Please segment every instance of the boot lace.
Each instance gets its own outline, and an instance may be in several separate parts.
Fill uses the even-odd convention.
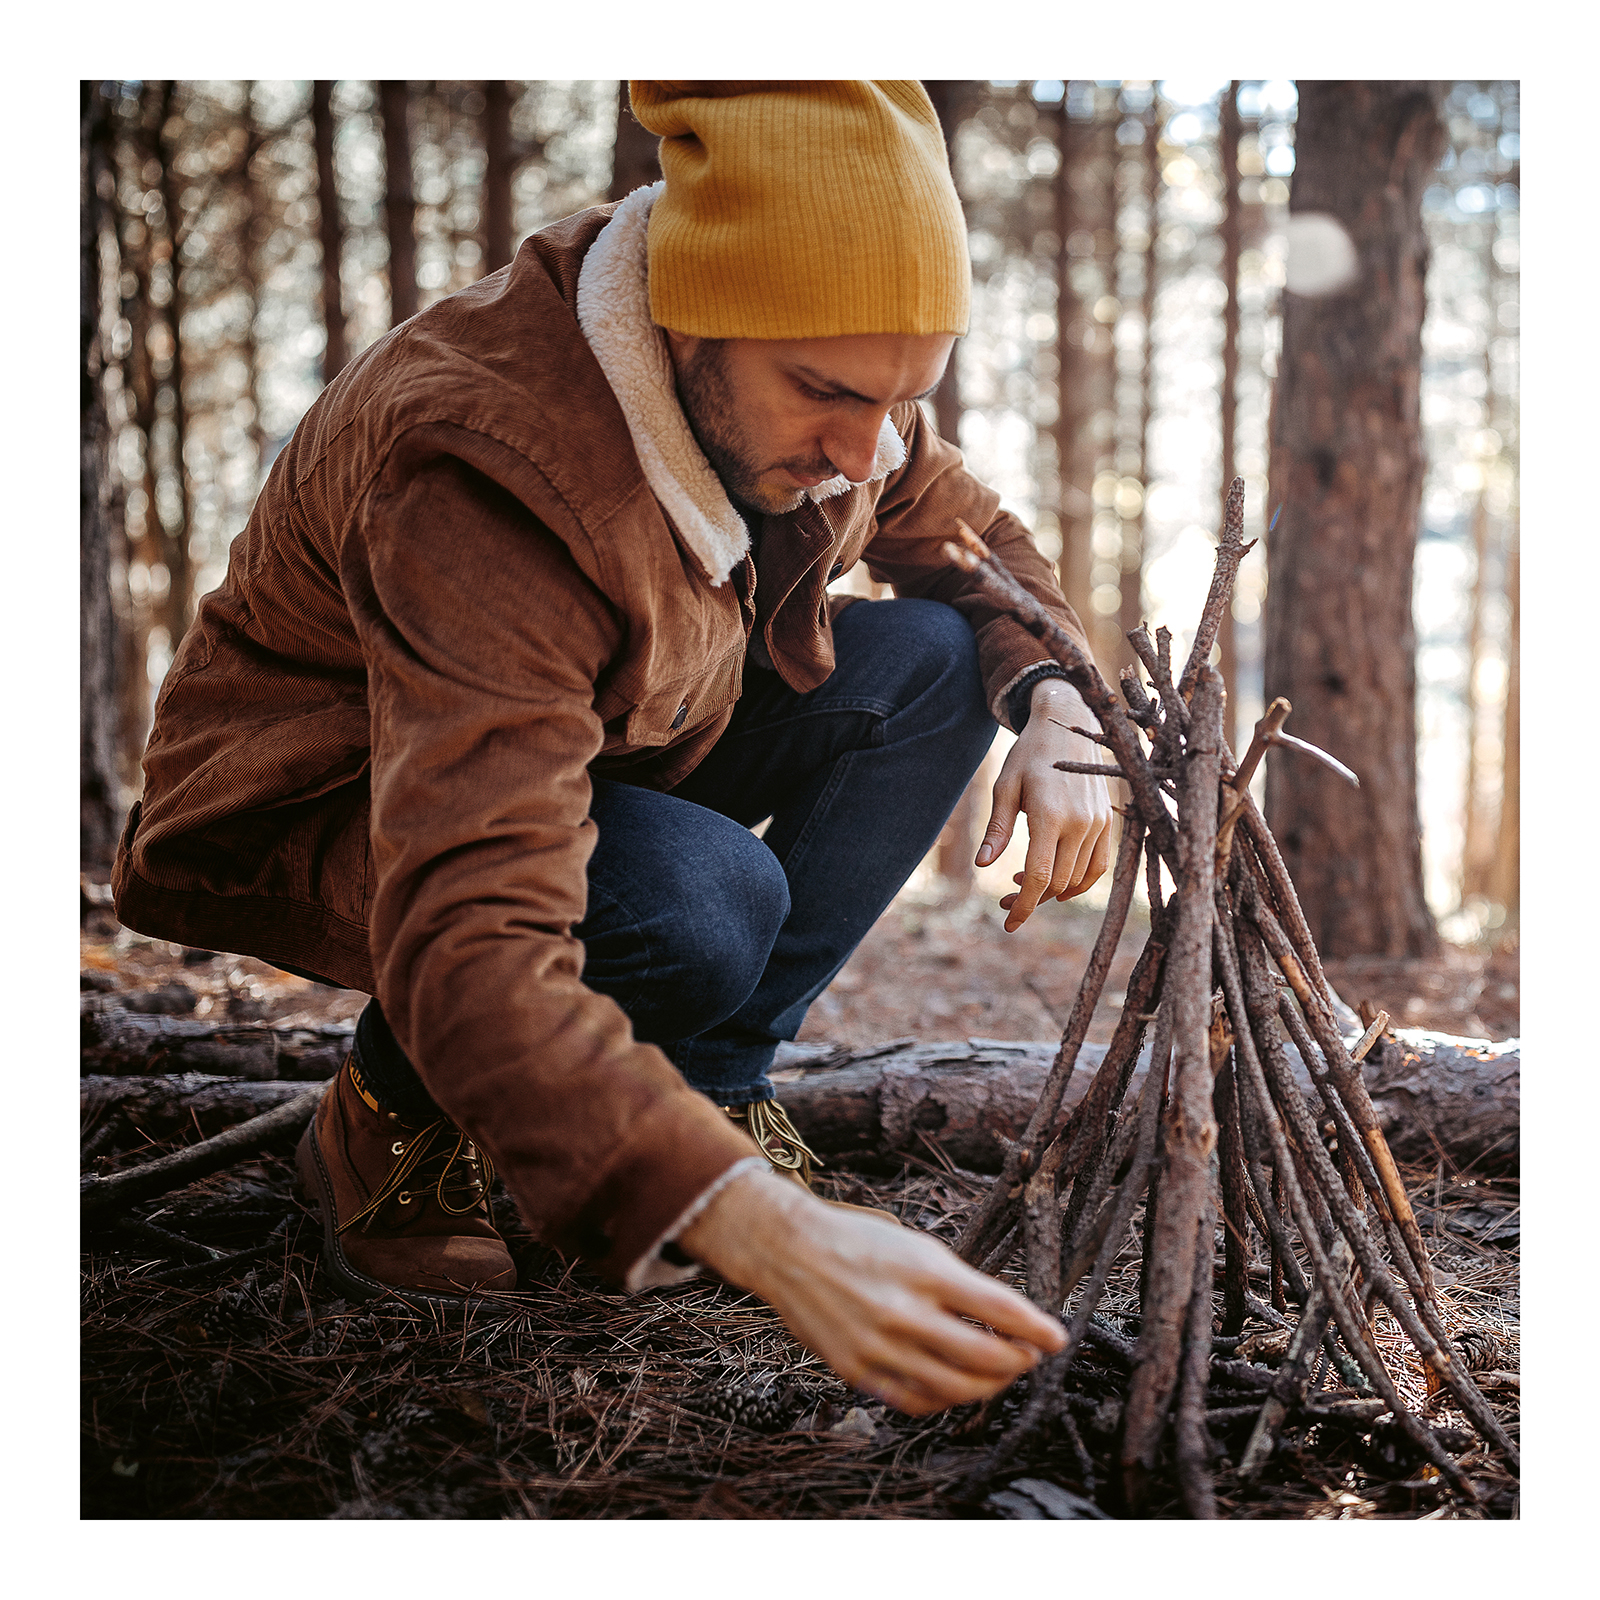
[[[441,1118],[416,1131],[409,1139],[395,1141],[392,1151],[396,1159],[383,1183],[373,1192],[366,1204],[340,1225],[339,1234],[359,1224],[364,1232],[390,1198],[406,1206],[429,1192],[442,1211],[451,1216],[467,1215],[484,1203],[496,1172],[492,1161],[460,1130]]]
[[[724,1107],[725,1112],[735,1121],[743,1123],[770,1163],[780,1171],[796,1173],[807,1186],[811,1184],[814,1169],[826,1165],[803,1140],[786,1112],[774,1098],[737,1107]]]

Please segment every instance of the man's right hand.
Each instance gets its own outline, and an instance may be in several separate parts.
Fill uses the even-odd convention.
[[[795,1184],[768,1173],[752,1173],[731,1183],[677,1241],[686,1252],[771,1305],[797,1339],[847,1382],[907,1414],[922,1415],[991,1397],[1065,1343],[1064,1329],[1016,1292],[967,1266],[943,1243],[921,1233],[827,1205]],[[971,1325],[964,1317],[986,1324],[993,1332]]]

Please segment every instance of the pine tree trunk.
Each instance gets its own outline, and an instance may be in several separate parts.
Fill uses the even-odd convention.
[[[1145,557],[1145,499],[1150,491],[1149,447],[1154,385],[1154,318],[1157,274],[1157,248],[1159,232],[1158,203],[1162,180],[1157,145],[1160,122],[1153,108],[1146,122],[1142,158],[1144,188],[1146,244],[1142,252],[1141,312],[1144,328],[1139,375],[1138,456],[1137,476],[1141,487],[1141,505],[1135,516],[1124,519],[1118,626],[1121,637],[1117,666],[1137,667],[1138,661],[1126,639],[1127,632],[1136,630],[1144,619],[1142,580]]]
[[[246,367],[246,390],[252,416],[248,432],[255,458],[251,495],[258,493],[265,475],[267,442],[262,422],[261,383],[262,354],[258,332],[261,316],[262,286],[258,266],[254,229],[257,221],[265,215],[263,196],[254,167],[265,138],[254,117],[253,96],[254,82],[246,82],[243,121],[247,139],[239,173],[244,199],[239,235],[240,266],[238,280],[249,299],[250,312],[243,340],[243,357]]]
[[[1091,360],[1084,346],[1084,334],[1094,326],[1072,284],[1069,240],[1075,231],[1095,225],[1078,191],[1094,156],[1092,128],[1075,128],[1068,111],[1068,95],[1065,91],[1055,120],[1060,160],[1055,189],[1058,248],[1056,309],[1058,372],[1058,414],[1055,430],[1058,479],[1058,523],[1062,545],[1059,567],[1062,591],[1087,628],[1093,617],[1091,602],[1093,457],[1085,442],[1093,412]]]
[[[1238,167],[1240,120],[1237,99],[1240,82],[1233,80],[1223,95],[1219,144],[1219,158],[1224,188],[1224,211],[1221,228],[1223,255],[1221,270],[1226,292],[1222,355],[1223,375],[1220,410],[1221,456],[1219,530],[1236,467],[1237,388],[1239,367],[1240,303],[1238,289],[1241,250],[1242,216]],[[1242,753],[1242,736],[1238,721],[1239,689],[1235,620],[1230,606],[1223,614],[1218,630],[1219,668],[1229,695],[1224,710],[1223,734],[1236,753]]]
[[[1483,804],[1484,772],[1482,726],[1486,719],[1479,679],[1487,642],[1485,614],[1489,590],[1490,538],[1485,492],[1480,489],[1474,505],[1473,524],[1475,567],[1468,624],[1466,703],[1468,761],[1465,788],[1460,900],[1483,894],[1487,873],[1495,852],[1493,809]]]
[[[636,188],[656,183],[661,176],[658,158],[658,139],[637,121],[630,108],[627,80],[621,80],[618,89],[618,105],[612,179],[607,200],[619,201]]]
[[[117,633],[110,592],[111,544],[109,429],[103,389],[104,357],[100,335],[101,243],[105,203],[101,177],[109,178],[109,110],[97,82],[80,84],[80,309],[80,581],[81,595],[80,676],[80,862],[98,875],[108,871],[115,851],[120,822],[115,762],[117,710],[116,699]]]
[[[1468,640],[1468,707],[1469,749],[1462,879],[1462,899],[1479,896],[1500,902],[1510,914],[1516,910],[1517,784],[1513,750],[1516,733],[1516,599],[1513,595],[1509,527],[1492,525],[1485,488],[1480,488],[1474,508],[1473,527],[1476,562]],[[1508,674],[1503,705],[1497,708],[1486,705],[1479,686],[1480,664],[1494,652],[1487,615],[1494,594],[1504,594],[1511,614],[1511,631],[1503,643]],[[1486,401],[1485,420],[1489,428],[1505,429],[1508,419],[1498,413],[1493,321],[1486,330],[1483,363]],[[1503,273],[1495,257],[1492,234],[1485,251],[1486,284],[1491,317],[1503,291]],[[1480,755],[1497,735],[1501,744],[1498,762]],[[1492,800],[1496,765],[1500,781],[1499,801]],[[1506,176],[1512,183],[1521,181],[1518,167]]]
[[[1513,523],[1507,555],[1506,593],[1510,614],[1503,756],[1503,783],[1495,861],[1488,885],[1489,897],[1504,906],[1512,923],[1518,918],[1520,902],[1520,557],[1517,526]]]
[[[147,571],[161,561],[164,538],[160,518],[152,436],[157,416],[158,383],[153,368],[150,339],[155,320],[152,296],[153,233],[142,210],[124,211],[119,191],[113,198],[125,279],[132,275],[132,293],[123,295],[122,310],[131,327],[130,348],[122,364],[123,390],[132,400],[131,419],[142,439],[143,475],[138,489],[145,500],[136,538],[132,518],[123,522],[125,554],[130,571],[137,560]],[[137,595],[129,584],[127,625],[121,644],[119,683],[119,774],[137,793],[142,785],[141,759],[149,727],[151,697],[148,670],[150,632],[155,619],[149,590]],[[147,88],[136,133],[128,142],[137,165],[153,155],[153,137],[147,144],[146,112],[158,99]]]
[[[1427,242],[1419,205],[1444,137],[1430,86],[1421,82],[1305,82],[1301,83],[1291,213],[1330,213],[1350,233],[1361,267],[1353,289],[1320,300],[1285,294],[1282,360],[1273,405],[1269,502],[1283,510],[1268,544],[1265,697],[1285,696],[1295,708],[1288,731],[1321,746],[1360,774],[1358,794],[1319,765],[1276,753],[1267,761],[1267,814],[1301,898],[1313,936],[1324,955],[1422,955],[1438,946],[1423,890],[1417,800],[1414,632],[1411,611],[1414,555],[1424,470],[1419,399]]]
[[[382,80],[379,86],[386,169],[385,216],[390,256],[389,267],[391,309],[389,326],[394,327],[418,313],[418,290],[416,273],[415,220],[411,148],[407,116],[408,88],[406,81]]]
[[[173,460],[179,507],[176,528],[164,528],[162,556],[170,580],[167,595],[158,608],[159,620],[168,632],[170,650],[175,654],[192,616],[191,505],[189,480],[185,457],[187,418],[184,390],[183,295],[181,254],[184,238],[173,137],[169,130],[175,113],[176,83],[168,80],[163,89],[155,141],[160,170],[159,186],[165,215],[170,272],[170,297],[166,309],[171,345],[171,367],[169,383],[172,398]]]
[[[484,81],[484,132],[486,159],[484,187],[485,245],[485,271],[492,272],[511,262],[514,247],[512,182],[514,165],[511,138],[511,115],[512,97],[509,84],[503,80]]]
[[[944,828],[937,847],[937,869],[940,877],[955,893],[966,894],[973,886],[976,837],[983,801],[982,768],[964,790]],[[959,423],[964,409],[959,384],[959,345],[953,349],[932,403],[940,437],[959,447]],[[962,114],[961,89],[955,81],[937,80],[923,84],[939,118],[949,163],[954,174],[954,136]]]
[[[332,80],[315,80],[313,86],[312,113],[318,178],[319,232],[322,255],[322,295],[326,340],[322,364],[323,383],[331,382],[348,360],[345,311],[342,294],[343,227],[337,192],[334,153],[334,128],[331,102]]]

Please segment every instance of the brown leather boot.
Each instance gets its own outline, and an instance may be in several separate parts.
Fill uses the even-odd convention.
[[[776,1172],[810,1191],[813,1168],[824,1164],[806,1144],[783,1107],[774,1099],[740,1106],[722,1106],[725,1115],[748,1132]],[[862,1206],[840,1201],[824,1200],[825,1204],[859,1213],[864,1216],[902,1226],[897,1215],[877,1207]]]
[[[366,1090],[351,1056],[329,1086],[296,1151],[303,1191],[319,1205],[324,1223],[326,1271],[349,1297],[363,1300],[386,1294],[406,1300],[457,1304],[473,1291],[515,1289],[516,1273],[509,1252],[490,1221],[487,1201],[494,1166],[457,1127],[444,1120],[412,1125],[383,1110]]]

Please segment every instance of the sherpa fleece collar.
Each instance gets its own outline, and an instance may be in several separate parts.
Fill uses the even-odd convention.
[[[695,440],[679,404],[665,333],[650,319],[647,271],[647,228],[651,208],[664,183],[638,189],[622,201],[585,256],[578,280],[577,313],[579,325],[622,409],[647,482],[715,587],[721,585],[749,550],[749,532]],[[902,467],[907,456],[902,438],[886,416],[880,431],[871,483]],[[806,491],[814,503],[856,487],[842,473]]]

